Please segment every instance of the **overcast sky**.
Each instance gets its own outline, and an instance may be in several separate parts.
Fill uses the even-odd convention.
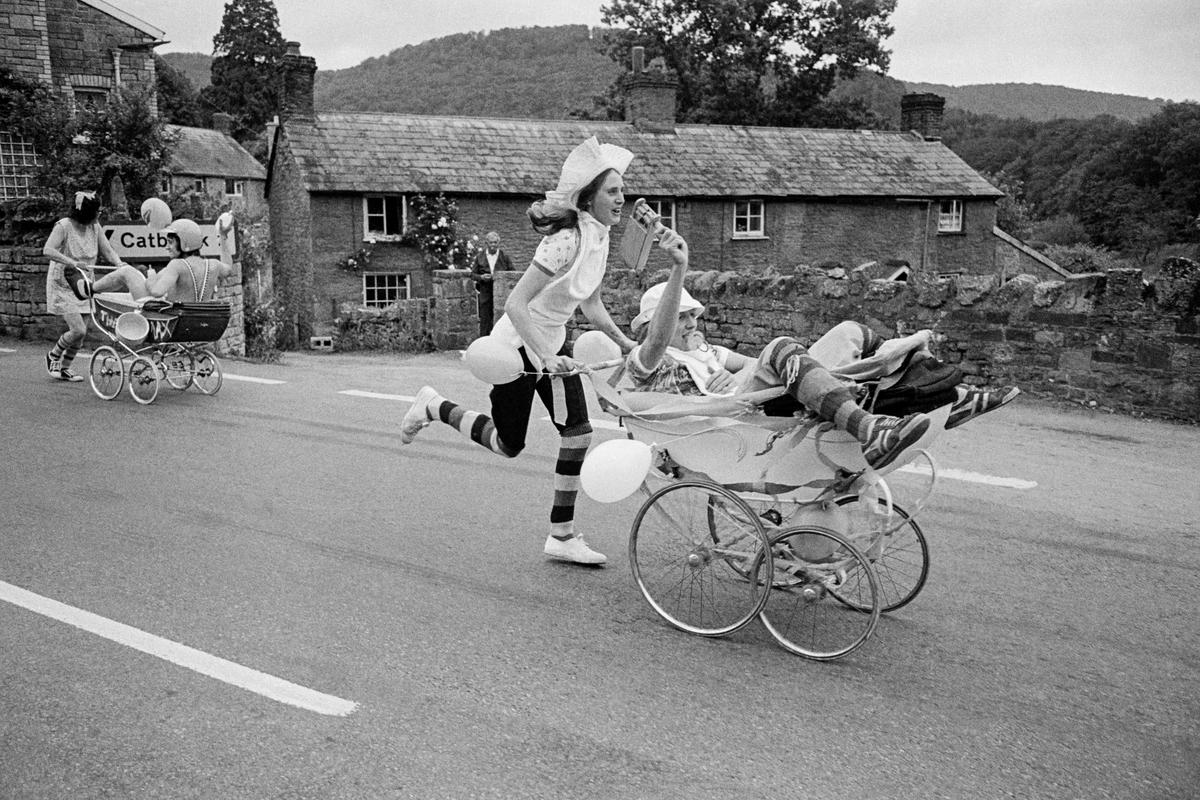
[[[1144,97],[1200,101],[1200,4],[1195,0],[900,0],[892,20],[896,32],[886,43],[893,56],[888,74],[902,81],[962,85],[982,83],[1037,83]],[[350,67],[403,46],[454,33],[502,28],[572,24],[599,25],[602,0],[481,0],[276,0],[283,37],[301,42],[302,52],[315,58],[321,70]],[[171,44],[159,47],[158,52],[212,52],[212,37],[219,28],[226,0],[107,0],[111,4],[164,31]]]

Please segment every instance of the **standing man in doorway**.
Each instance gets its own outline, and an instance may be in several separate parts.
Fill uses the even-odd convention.
[[[493,301],[494,295],[493,290],[494,272],[513,269],[510,258],[500,247],[500,235],[494,230],[485,235],[485,249],[477,254],[472,271],[478,294],[479,333],[481,337],[491,333],[494,315]]]

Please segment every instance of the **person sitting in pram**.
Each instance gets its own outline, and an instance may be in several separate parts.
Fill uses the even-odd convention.
[[[855,437],[862,445],[865,459],[873,469],[883,469],[930,440],[931,418],[922,412],[901,418],[869,413],[859,406],[853,389],[816,361],[794,337],[779,337],[770,342],[755,360],[726,348],[707,344],[697,330],[698,320],[704,309],[682,286],[688,266],[688,246],[678,232],[659,226],[660,247],[670,255],[673,263],[669,281],[646,290],[631,328],[638,345],[625,357],[624,372],[634,391],[689,395],[728,396],[783,386],[788,396],[821,418]]]
[[[162,299],[168,302],[206,302],[214,299],[220,279],[232,275],[234,267],[228,244],[229,229],[218,226],[220,261],[200,256],[204,236],[198,224],[188,219],[178,219],[162,229],[169,242],[167,248],[172,260],[160,270],[149,268],[145,275],[134,266],[124,265],[91,283],[86,274],[78,270],[66,276],[68,285],[79,299],[86,300],[90,295],[103,292],[126,291],[134,301],[150,298]]]

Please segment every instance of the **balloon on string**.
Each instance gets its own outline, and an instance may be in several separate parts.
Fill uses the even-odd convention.
[[[491,335],[478,338],[469,345],[464,355],[464,359],[471,374],[483,382],[492,385],[502,385],[513,381],[522,374],[524,366],[520,355],[514,347]]]
[[[234,223],[234,217],[232,212],[226,211],[217,217],[216,225],[218,233],[227,233],[232,230]]]
[[[142,204],[140,210],[141,220],[153,231],[161,230],[172,222],[172,212],[168,205],[161,199],[156,197],[152,197],[145,200]]]
[[[579,336],[573,347],[573,358],[585,364],[592,365],[610,361],[621,358],[622,354],[619,346],[605,334],[599,331],[587,331]]]
[[[580,471],[580,485],[590,498],[601,503],[613,503],[624,499],[634,493],[643,482],[651,464],[651,448],[648,444],[628,439],[612,439],[601,444],[587,454]]]

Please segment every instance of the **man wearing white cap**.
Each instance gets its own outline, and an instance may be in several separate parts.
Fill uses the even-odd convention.
[[[534,229],[544,235],[531,262],[506,301],[505,311],[490,335],[519,352],[525,369],[516,380],[491,388],[491,416],[463,408],[425,385],[401,422],[401,443],[408,444],[433,420],[441,421],[490,451],[511,459],[523,450],[534,396],[541,398],[562,438],[554,475],[554,496],[544,552],[550,557],[579,564],[600,565],[608,558],[591,548],[574,529],[574,508],[579,486],[579,471],[592,434],[582,382],[578,372],[585,366],[571,357],[566,343],[566,325],[578,309],[626,353],[636,344],[616,326],[601,300],[601,286],[606,272],[610,227],[620,222],[624,201],[622,177],[634,155],[628,150],[590,138],[572,150],[563,164],[556,189],[527,211]]]
[[[626,373],[638,390],[688,395],[729,395],[783,385],[793,400],[861,441],[866,462],[875,469],[884,469],[929,441],[935,433],[926,414],[911,414],[903,418],[872,414],[862,409],[847,384],[830,373],[793,337],[778,337],[768,344],[756,360],[723,347],[709,345],[698,331],[698,321],[705,308],[682,287],[687,267],[687,245],[674,234],[676,255],[668,281],[649,288],[643,295],[631,328],[642,341],[625,357]],[[660,225],[659,235],[666,236],[669,230]]]

